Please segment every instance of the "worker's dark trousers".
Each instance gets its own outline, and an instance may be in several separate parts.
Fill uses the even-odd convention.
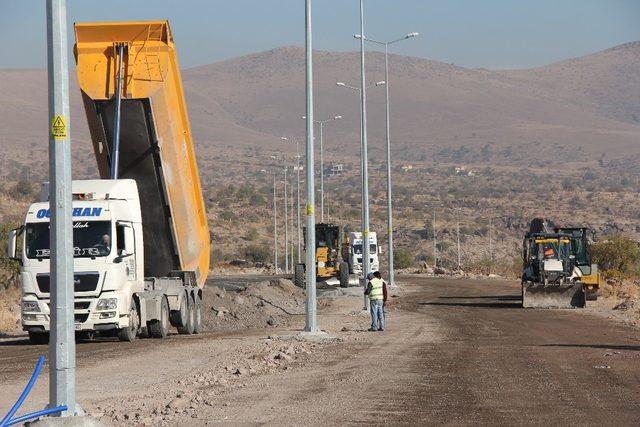
[[[376,300],[370,301],[371,323],[371,329],[376,329],[380,330],[384,329],[384,304],[382,300]]]

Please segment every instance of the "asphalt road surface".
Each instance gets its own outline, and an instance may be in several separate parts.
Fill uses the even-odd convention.
[[[523,424],[640,425],[640,331],[582,310],[536,310],[520,308],[520,292],[518,284],[500,281],[439,279],[404,277],[402,295],[390,302],[387,331],[380,333],[364,332],[368,318],[334,311],[320,315],[320,326],[326,325],[329,333],[344,337],[344,342],[330,345],[315,361],[289,370],[247,378],[245,386],[230,390],[203,408],[197,419],[174,419],[176,424],[206,425],[215,421],[296,425],[375,423],[404,424]],[[105,358],[114,359],[156,352],[183,352],[181,337],[174,337],[161,346],[154,340],[141,340],[131,345],[93,343],[78,345],[78,361],[80,377],[83,368]],[[0,383],[19,384],[32,368],[35,355],[43,352],[43,347],[30,346],[19,340],[3,340],[0,344]],[[215,334],[204,334],[197,340],[215,340],[221,338]],[[340,332],[342,324],[349,325],[348,332]],[[362,303],[359,298],[352,298],[355,306]],[[120,375],[129,375],[124,365]],[[7,398],[0,391],[0,400]]]

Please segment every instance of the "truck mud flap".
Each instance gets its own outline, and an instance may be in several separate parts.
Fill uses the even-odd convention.
[[[528,284],[522,284],[522,306],[525,308],[584,308],[586,303],[584,284],[560,285]]]

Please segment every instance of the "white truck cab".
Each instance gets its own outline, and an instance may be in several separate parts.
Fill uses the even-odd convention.
[[[349,259],[350,273],[359,275],[363,275],[363,240],[361,232],[349,232]],[[374,272],[379,270],[379,259],[380,249],[377,243],[377,236],[375,232],[369,232],[369,271]]]
[[[74,301],[75,331],[118,331],[125,335],[122,339],[132,340],[141,327],[170,315],[161,305],[162,295],[166,298],[167,309],[174,310],[174,323],[185,324],[186,298],[196,290],[181,278],[145,278],[144,265],[144,242],[140,203],[136,181],[130,179],[94,180],[72,181],[73,203]],[[31,205],[26,215],[24,226],[9,234],[9,256],[21,260],[22,307],[22,326],[34,342],[43,342],[50,328],[50,269],[49,228],[50,216],[48,183],[44,183],[40,201]],[[134,337],[125,337],[130,330]]]

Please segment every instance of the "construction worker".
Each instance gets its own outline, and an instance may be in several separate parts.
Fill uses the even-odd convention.
[[[384,331],[384,304],[386,301],[386,294],[385,290],[386,284],[382,279],[380,273],[377,271],[372,274],[370,273],[366,276],[369,281],[364,294],[369,295],[371,319],[371,326],[369,331]]]

